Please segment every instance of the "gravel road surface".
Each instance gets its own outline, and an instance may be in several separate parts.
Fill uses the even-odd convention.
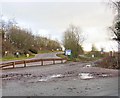
[[[3,70],[3,72],[1,76],[2,80],[2,92],[3,96],[118,96],[118,70],[108,69],[101,68],[90,66],[91,63],[87,62],[87,63],[76,62],[72,62],[70,63],[63,64],[49,65],[45,66],[29,67],[24,68]]]

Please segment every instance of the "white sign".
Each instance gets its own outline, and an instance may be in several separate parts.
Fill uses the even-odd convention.
[[[71,50],[65,50],[65,55],[71,55]]]
[[[92,59],[93,58],[96,56],[92,55]]]

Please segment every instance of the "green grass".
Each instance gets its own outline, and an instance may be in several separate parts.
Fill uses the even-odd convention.
[[[1,58],[0,57],[0,62],[1,60],[4,61],[17,60],[21,60],[25,59],[32,58],[36,55],[34,54],[33,54],[29,57],[24,56],[26,55],[19,56],[19,58],[16,57],[12,55],[13,56],[8,56]],[[39,54],[48,53],[57,52],[61,52],[59,51],[54,51],[46,50],[42,50],[37,53]]]
[[[101,58],[96,57],[92,58],[92,57],[89,58],[79,57],[79,60],[82,61],[93,61],[99,59]]]
[[[72,62],[70,61],[77,62],[84,62],[97,60],[103,57],[93,57],[95,58],[89,57],[80,57],[80,56],[76,58],[69,58],[63,54],[57,54],[57,56],[63,58],[67,58],[68,60],[68,61]]]
[[[4,61],[15,60],[21,60],[31,58],[32,58],[36,55],[32,55],[28,57],[27,58],[24,54],[23,56],[19,56],[18,58],[14,56],[8,56],[4,57],[1,59],[0,60]]]
[[[57,54],[57,56],[62,58],[66,58],[68,57],[63,54]]]

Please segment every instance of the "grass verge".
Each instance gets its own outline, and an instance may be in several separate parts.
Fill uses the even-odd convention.
[[[68,57],[63,54],[56,54],[57,56],[62,58],[66,58]]]
[[[95,58],[89,57],[80,57],[80,56],[76,58],[70,58],[66,56],[63,54],[57,54],[57,56],[63,58],[67,58],[69,60],[67,61],[80,62],[84,62],[97,60],[101,58],[102,57],[93,57]]]
[[[24,54],[23,56],[19,56],[18,58],[14,56],[7,56],[0,59],[0,60],[4,61],[17,60],[21,60],[31,58],[32,58],[36,55],[32,55],[28,57],[27,58]]]

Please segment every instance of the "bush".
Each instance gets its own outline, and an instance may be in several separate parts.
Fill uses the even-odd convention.
[[[38,52],[38,50],[34,48],[30,48],[29,51],[35,54],[39,53]]]
[[[24,50],[24,55],[28,54],[31,55],[33,54],[29,51],[27,50]]]
[[[116,63],[119,61],[116,56],[111,57],[109,56],[105,58],[102,60],[102,61],[97,63],[97,64],[99,67],[108,68],[116,69],[120,69],[119,65]]]
[[[81,60],[78,58],[73,58],[73,62],[79,62]]]
[[[92,57],[93,54],[95,57],[104,57],[105,55],[100,53],[99,51],[95,51],[93,52],[89,52],[86,54],[84,54],[88,57]]]

